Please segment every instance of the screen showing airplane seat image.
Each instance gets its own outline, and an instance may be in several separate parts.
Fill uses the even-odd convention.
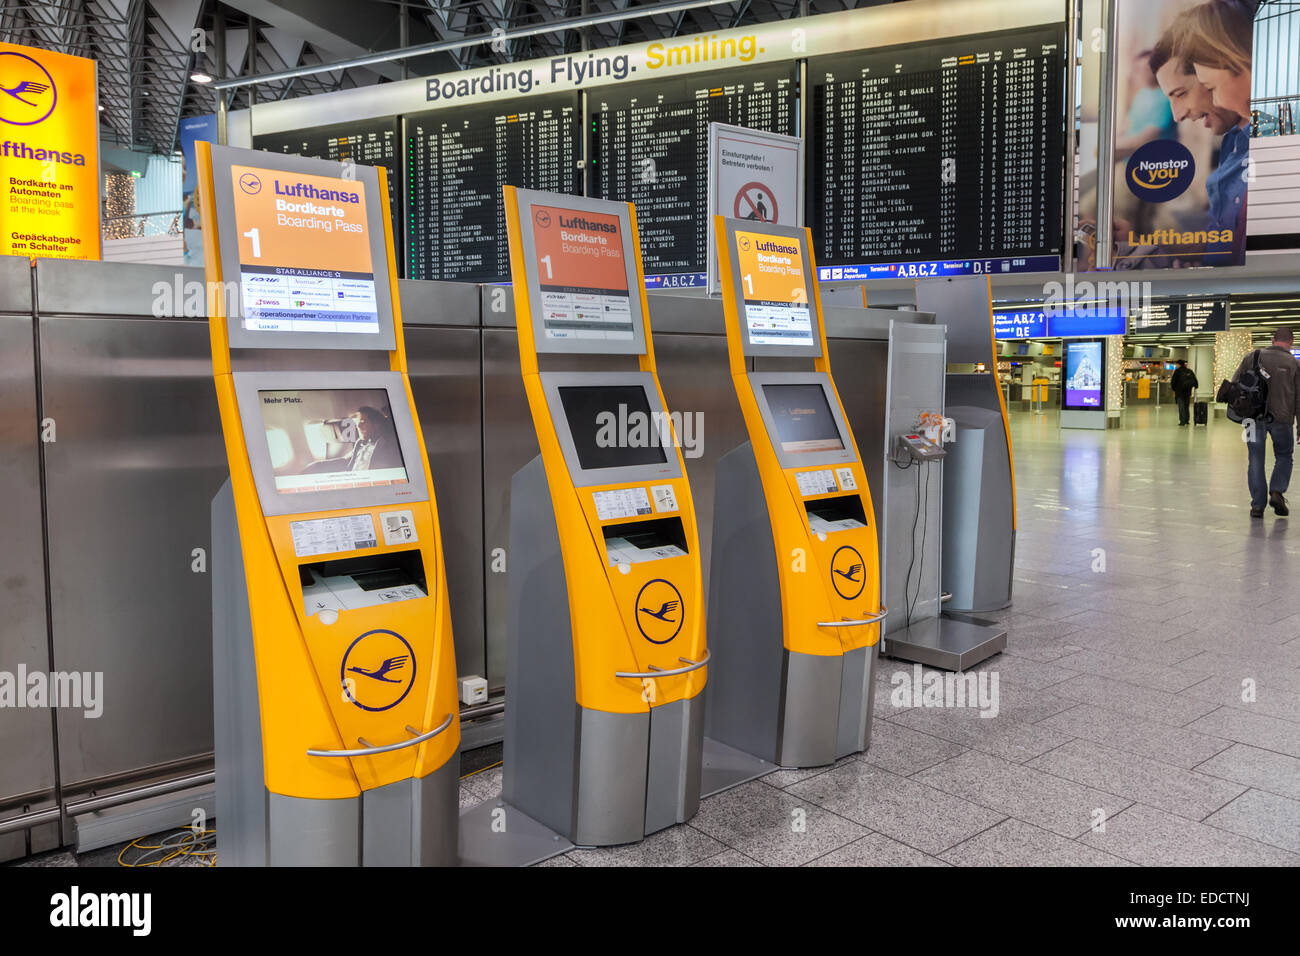
[[[409,480],[386,389],[356,389],[265,390],[257,392],[276,491],[282,494],[303,493],[403,485]]]
[[[587,470],[662,464],[668,461],[664,446],[674,440],[663,417],[654,415],[644,385],[559,386],[558,393],[581,468]]]
[[[1103,343],[1099,341],[1073,341],[1065,343],[1064,370],[1063,408],[1073,410],[1099,410],[1103,408]]]
[[[763,384],[762,389],[782,451],[787,454],[802,454],[841,451],[846,448],[822,385],[814,384]]]

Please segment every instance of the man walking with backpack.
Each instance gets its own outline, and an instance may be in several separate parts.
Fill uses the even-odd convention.
[[[1171,387],[1177,403],[1179,414],[1179,426],[1185,426],[1189,424],[1189,406],[1192,399],[1193,393],[1199,384],[1194,372],[1188,367],[1186,361],[1179,359],[1177,363],[1177,367],[1171,378]]]
[[[1262,517],[1266,505],[1271,505],[1278,516],[1286,516],[1289,512],[1284,494],[1288,487],[1292,472],[1294,443],[1293,425],[1296,415],[1297,380],[1300,376],[1300,365],[1290,351],[1295,341],[1291,328],[1282,327],[1275,330],[1270,347],[1255,350],[1245,356],[1232,380],[1233,385],[1242,387],[1257,407],[1238,411],[1254,411],[1253,417],[1242,416],[1248,439],[1248,484],[1251,496],[1251,518]],[[1265,481],[1265,442],[1271,435],[1275,459],[1271,477]]]

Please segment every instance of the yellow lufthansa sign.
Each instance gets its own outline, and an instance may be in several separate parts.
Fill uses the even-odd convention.
[[[93,60],[0,42],[0,209],[3,228],[0,232],[0,253],[49,258],[100,259],[99,171],[96,66]]]

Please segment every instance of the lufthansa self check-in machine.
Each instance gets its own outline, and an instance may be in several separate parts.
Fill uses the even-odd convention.
[[[708,695],[707,734],[713,739],[786,768],[821,765],[868,747],[872,708],[873,666],[882,620],[877,533],[865,472],[831,375],[808,230],[715,217],[715,225],[732,378],[751,440],[722,457],[717,472],[708,625],[713,664]],[[749,371],[751,358],[764,370]]]
[[[456,865],[459,731],[454,654],[438,519],[425,449],[407,381],[384,169],[198,144],[206,269],[212,296],[211,355],[231,478],[212,503],[217,845],[224,865]]]
[[[630,843],[693,816],[699,803],[706,663],[702,579],[693,502],[674,428],[657,379],[634,210],[631,204],[504,188],[522,374],[541,454],[514,476],[511,493],[510,576],[503,800],[579,846]]]

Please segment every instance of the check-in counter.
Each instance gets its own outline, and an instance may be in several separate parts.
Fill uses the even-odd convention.
[[[0,256],[0,394],[4,395],[5,413],[0,419],[0,493],[5,503],[3,545],[0,549],[0,671],[16,683],[21,672],[48,672],[50,663],[47,627],[40,466],[40,419],[37,390],[31,265],[25,257]],[[48,821],[30,830],[30,851],[37,852],[59,845],[54,742],[49,709],[5,706],[0,726],[0,861],[28,853],[28,833],[11,827],[28,826],[24,821]]]

